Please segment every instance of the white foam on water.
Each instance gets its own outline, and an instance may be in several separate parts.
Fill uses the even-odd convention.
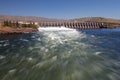
[[[42,67],[48,63],[47,61],[42,61],[44,62],[40,62],[34,66],[33,67],[33,68],[37,68],[35,67],[40,68]]]
[[[34,58],[30,57],[29,56],[28,61],[32,61],[33,59]]]
[[[92,35],[90,36],[94,38],[95,36],[96,35]]]
[[[53,56],[52,59],[52,61],[56,61],[57,60],[57,56]]]
[[[71,31],[69,30],[73,31],[73,29],[64,27],[65,26],[57,27],[51,27],[47,26],[49,27],[39,27],[38,30],[41,31]]]
[[[85,43],[80,41],[82,39],[87,37],[87,35],[86,34],[76,30],[77,29],[71,29],[63,27],[62,26],[59,30],[59,27],[54,28],[49,27],[45,28],[42,28],[42,30],[39,30],[38,34],[41,36],[36,40],[41,41],[39,42],[43,44],[43,46],[40,46],[42,45],[38,43],[37,42],[35,46],[33,46],[33,49],[37,47],[37,49],[39,49],[38,51],[41,57],[41,54],[46,54],[44,55],[45,57],[47,53],[52,54],[54,54],[57,50],[61,52],[59,52],[57,53],[62,53],[61,54],[60,54],[62,59],[62,57],[65,58],[69,58],[69,57],[77,54],[77,55],[82,54],[87,55],[86,51],[84,50],[85,51],[81,51],[82,49],[86,49],[86,47],[90,46],[86,44]],[[76,50],[80,52],[81,53],[77,53]],[[73,54],[71,53],[76,52],[76,54],[75,53]],[[63,49],[63,51],[63,52],[60,51]],[[64,48],[65,48],[67,49],[64,50]],[[67,47],[64,46],[69,46]],[[39,29],[41,29],[40,27]]]
[[[3,46],[5,47],[6,46],[11,45],[9,43],[5,43]]]
[[[16,69],[13,69],[8,71],[10,72],[8,73],[12,74],[16,72]]]
[[[95,52],[95,55],[99,55],[103,53],[101,52]]]
[[[68,28],[61,26],[63,27],[44,27],[46,28],[39,27],[38,29],[41,33],[42,31],[42,34],[47,38],[45,39],[49,42],[50,41],[54,41],[54,43],[58,43],[63,44],[67,41],[76,40],[78,38],[84,38],[87,36],[83,33],[79,32],[75,29],[72,29]]]
[[[30,50],[31,50],[35,49],[32,47],[27,48]]]
[[[41,41],[41,38],[36,39],[39,41]]]
[[[5,57],[6,56],[0,55],[0,59],[4,59]]]
[[[50,50],[46,49],[45,48],[45,52],[48,52]]]
[[[20,40],[23,41],[28,42],[30,40],[24,39],[21,38]]]
[[[1,43],[10,41],[8,40],[3,40],[1,41],[0,42]]]

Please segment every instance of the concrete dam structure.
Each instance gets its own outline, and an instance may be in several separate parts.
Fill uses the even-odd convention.
[[[42,27],[59,27],[63,26],[67,28],[78,29],[97,29],[102,28],[106,28],[108,27],[103,24],[105,23],[99,22],[82,22],[84,23],[78,22],[43,22],[39,23],[39,26]]]

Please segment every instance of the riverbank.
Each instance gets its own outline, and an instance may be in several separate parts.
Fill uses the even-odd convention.
[[[29,33],[38,31],[38,29],[30,28],[17,28],[5,27],[0,26],[0,34],[16,34],[25,33]]]

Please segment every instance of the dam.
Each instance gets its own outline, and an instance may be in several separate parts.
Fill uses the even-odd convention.
[[[59,27],[63,26],[67,28],[78,29],[94,29],[107,28],[107,25],[103,24],[105,23],[99,22],[40,22],[39,25],[39,27],[45,27],[43,28],[48,27]]]

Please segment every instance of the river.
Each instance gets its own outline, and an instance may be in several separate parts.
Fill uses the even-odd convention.
[[[97,29],[95,30],[74,30],[52,31],[41,31],[34,33],[29,34],[5,35],[0,35],[0,80],[120,80],[120,29]]]

